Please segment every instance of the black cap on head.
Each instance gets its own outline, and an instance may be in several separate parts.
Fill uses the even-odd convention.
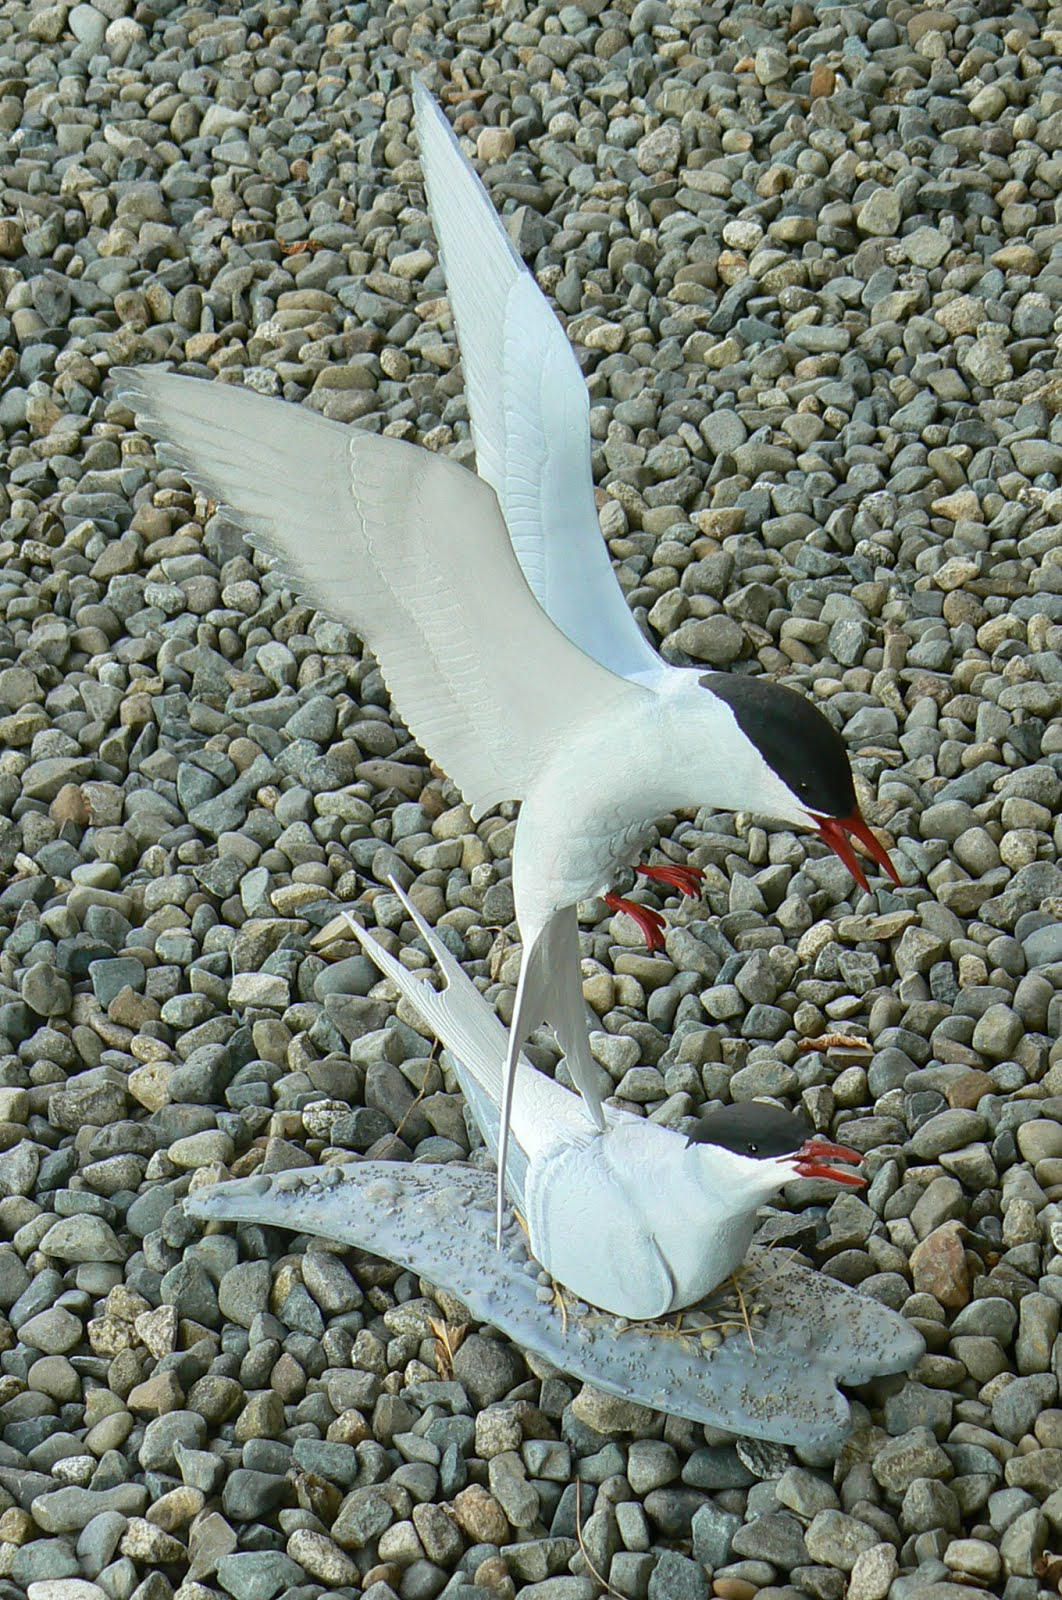
[[[743,1156],[758,1158],[778,1157],[794,1153],[801,1148],[810,1135],[810,1128],[801,1118],[779,1107],[762,1102],[752,1101],[725,1106],[701,1118],[689,1137],[689,1143],[716,1145]]]
[[[700,684],[728,705],[743,733],[792,792],[812,813],[844,819],[856,810],[856,798],[848,753],[839,733],[810,701],[794,690],[760,677],[731,673],[707,673],[700,678]]]

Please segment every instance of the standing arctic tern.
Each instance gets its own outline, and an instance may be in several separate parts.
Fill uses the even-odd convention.
[[[758,1208],[797,1176],[822,1177],[844,1185],[863,1186],[865,1179],[834,1164],[859,1164],[860,1153],[812,1134],[799,1119],[778,1106],[757,1102],[729,1105],[700,1119],[690,1137],[619,1108],[606,1106],[604,1130],[589,1125],[578,1097],[522,1059],[516,1077],[511,1110],[512,1153],[507,1170],[506,1190],[526,1221],[531,1252],[558,1283],[596,1308],[636,1320],[654,1319],[696,1304],[738,1268],[751,1245]],[[394,882],[392,886],[444,975],[445,987],[438,992],[389,954],[348,915],[347,921],[365,950],[442,1042],[488,1148],[498,1154],[507,1035],[499,1020],[446,947]]]
[[[522,1046],[538,1023],[550,1021],[594,1124],[605,1126],[599,1069],[591,1056],[580,974],[576,904],[608,890],[619,872],[636,862],[659,815],[702,805],[750,811],[818,832],[867,886],[847,836],[853,834],[895,879],[889,857],[859,814],[844,743],[823,716],[795,691],[751,677],[670,667],[643,637],[616,582],[597,521],[590,470],[588,395],[571,348],[427,89],[415,79],[417,126],[428,196],[460,343],[478,474],[412,444],[354,429],[228,384],[207,384],[141,367],[118,375],[117,393],[191,481],[229,508],[255,545],[274,558],[295,591],[355,630],[376,656],[397,708],[421,746],[460,788],[476,817],[503,800],[522,801],[513,850],[513,890],[524,953],[504,1069],[500,1169],[504,1173],[513,1072]]]

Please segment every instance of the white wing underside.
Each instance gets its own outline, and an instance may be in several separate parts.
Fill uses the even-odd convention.
[[[411,444],[346,427],[306,409],[236,388],[141,368],[118,373],[116,392],[189,480],[229,508],[253,544],[273,558],[296,593],[354,630],[375,655],[400,715],[424,750],[453,779],[477,814],[504,800],[521,799],[572,722],[606,713],[619,699],[645,692],[604,669],[565,637],[537,603],[515,558],[493,489],[458,464]]]
[[[419,79],[414,79],[417,131],[433,226],[437,237],[460,346],[478,472],[497,492],[515,553],[533,591],[556,625],[588,654],[621,675],[647,682],[668,669],[640,631],[615,578],[597,520],[590,469],[589,403],[586,386],[565,333],[513,247],[493,205],[459,147],[445,117]]]

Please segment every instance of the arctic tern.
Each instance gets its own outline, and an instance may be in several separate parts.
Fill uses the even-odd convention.
[[[863,1186],[864,1178],[835,1164],[859,1164],[860,1153],[811,1133],[802,1121],[781,1107],[757,1101],[726,1106],[700,1119],[690,1136],[617,1107],[606,1106],[604,1130],[589,1125],[579,1098],[520,1058],[511,1107],[511,1152],[506,1181],[510,1199],[523,1210],[532,1253],[557,1283],[594,1307],[635,1320],[655,1319],[695,1304],[739,1268],[751,1244],[758,1208],[797,1176],[828,1178],[842,1185]],[[394,958],[348,915],[347,920],[362,946],[443,1044],[488,1149],[498,1153],[508,1036],[495,1014],[444,944],[396,884],[391,883],[443,974],[446,986],[438,992]]]
[[[591,1056],[581,982],[576,904],[604,892],[609,905],[640,911],[646,934],[659,936],[659,920],[608,893],[619,872],[637,862],[657,817],[702,806],[748,811],[818,832],[866,888],[849,834],[896,880],[889,857],[860,814],[844,744],[829,722],[801,694],[761,678],[667,665],[640,631],[617,583],[597,521],[590,468],[588,394],[572,349],[428,90],[415,79],[416,124],[429,203],[460,345],[478,474],[414,444],[352,428],[227,383],[208,383],[143,367],[117,374],[116,393],[192,482],[229,509],[254,545],[273,558],[295,591],[354,630],[375,655],[398,710],[424,750],[460,788],[476,818],[501,801],[522,801],[513,849],[512,879],[523,957],[503,1075],[500,1173],[504,1172],[514,1068],[522,1046],[540,1022],[551,1023],[593,1123],[605,1127],[600,1070]],[[693,893],[695,872],[665,867],[649,874]]]

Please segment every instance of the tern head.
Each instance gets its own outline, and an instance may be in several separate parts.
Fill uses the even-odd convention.
[[[867,1182],[860,1174],[839,1169],[833,1164],[860,1165],[862,1154],[810,1131],[803,1119],[777,1106],[765,1102],[753,1101],[725,1106],[701,1118],[689,1136],[689,1142],[717,1156],[725,1151],[728,1167],[733,1167],[735,1181],[769,1195],[795,1177],[826,1178],[844,1186],[861,1187]]]
[[[790,688],[759,677],[730,673],[707,673],[700,678],[701,685],[723,702],[733,716],[739,737],[753,750],[753,794],[742,806],[805,827],[814,828],[841,860],[864,891],[868,881],[848,837],[853,835],[897,884],[900,880],[887,853],[859,812],[848,753],[838,732],[808,699]]]

